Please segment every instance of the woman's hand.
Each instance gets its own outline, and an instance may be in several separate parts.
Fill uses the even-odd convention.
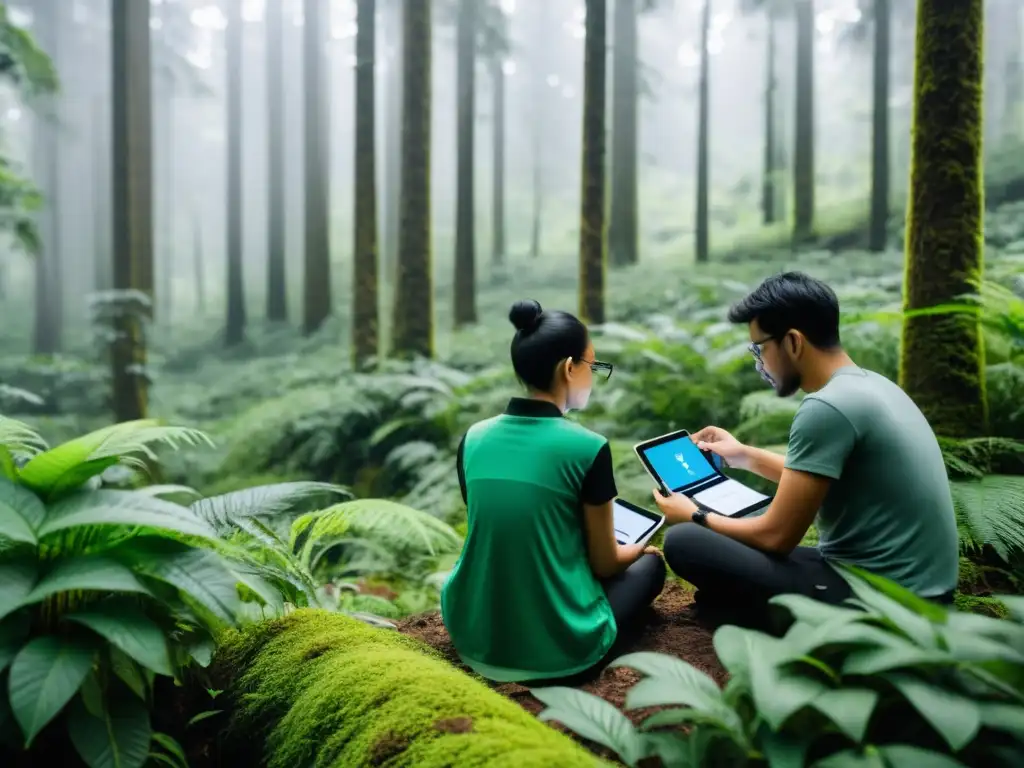
[[[696,444],[699,449],[709,451],[721,457],[730,468],[748,469],[748,447],[737,440],[727,431],[721,428],[713,426],[707,426],[691,436],[692,441]]]
[[[667,497],[663,496],[657,488],[652,491],[655,502],[664,515],[668,524],[691,522],[693,513],[699,508],[690,498],[678,493],[673,493]]]

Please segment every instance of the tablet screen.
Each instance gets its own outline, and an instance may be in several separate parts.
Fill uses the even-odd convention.
[[[711,477],[717,474],[716,470],[688,435],[684,435],[674,440],[652,446],[643,450],[644,455],[655,472],[671,490],[675,491]]]
[[[627,507],[616,501],[613,505],[613,525],[616,539],[622,544],[631,544],[640,540],[653,528],[658,525],[659,520],[641,514]]]

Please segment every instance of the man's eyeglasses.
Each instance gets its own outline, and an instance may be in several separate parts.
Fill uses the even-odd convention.
[[[748,348],[757,361],[762,361],[762,346],[776,337],[770,336],[760,341],[749,343]]]
[[[613,371],[613,364],[595,360],[593,361],[581,360],[580,362],[587,364],[591,367],[593,374],[607,380],[609,379]]]

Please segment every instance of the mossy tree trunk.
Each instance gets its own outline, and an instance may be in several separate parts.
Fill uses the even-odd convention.
[[[454,275],[454,324],[456,328],[476,322],[475,287],[474,149],[475,145],[475,76],[478,0],[459,0],[457,27],[456,75],[457,95],[457,161],[456,176],[457,182]]]
[[[604,286],[607,236],[605,221],[605,161],[606,147],[605,132],[607,17],[606,0],[586,0],[585,38],[582,173],[582,192],[579,265],[579,314],[582,321],[597,324],[603,323],[605,318]]]
[[[794,163],[794,240],[800,242],[813,236],[815,202],[814,121],[814,39],[815,29],[814,0],[795,0],[797,36],[796,49],[796,100]]]
[[[285,128],[284,33],[284,3],[270,2],[265,5],[266,31],[267,100],[268,134],[267,222],[268,230],[267,299],[266,313],[268,321],[283,322],[288,320],[287,303],[285,217],[285,193],[286,185],[284,132]]]
[[[431,23],[431,0],[405,0],[403,19],[403,113],[399,259],[393,308],[392,349],[397,356],[433,356],[433,290],[432,283],[430,175],[432,36]]]
[[[303,332],[308,335],[318,330],[331,313],[331,275],[328,208],[329,200],[329,172],[330,166],[327,136],[329,93],[325,86],[324,67],[325,48],[324,23],[327,11],[323,0],[304,0],[304,34],[303,45],[305,81],[303,91],[304,98],[305,252]]]
[[[226,313],[225,342],[229,347],[239,344],[244,340],[246,321],[243,268],[242,175],[242,74],[243,22],[240,3],[228,3],[228,22],[226,31],[227,85],[227,167],[226,171],[227,247]]]
[[[889,160],[889,127],[890,45],[891,17],[890,0],[874,0],[873,101],[872,170],[869,242],[870,251],[881,252],[886,248],[889,207],[890,167]]]
[[[638,262],[638,137],[637,132],[639,81],[638,54],[638,10],[636,0],[615,0],[613,29],[612,138],[611,194],[608,245],[609,262],[617,267]]]
[[[762,192],[762,204],[763,224],[770,225],[777,221],[776,190],[776,144],[775,107],[777,88],[776,61],[776,19],[773,7],[769,6],[766,10],[766,64],[765,101],[765,123]]]
[[[494,54],[490,61],[493,96],[493,146],[492,217],[492,262],[497,268],[504,265],[506,254],[505,207],[505,134],[506,112],[505,105],[506,87],[502,56]]]
[[[971,282],[981,278],[983,268],[982,103],[984,0],[918,0],[911,183],[907,218],[904,320],[900,383],[925,414],[937,434],[954,438],[986,434],[987,413],[984,376],[984,351],[976,313],[913,314],[917,311],[953,302],[974,289]]]
[[[152,110],[151,91],[150,4],[127,0],[112,0],[112,135],[113,286],[116,291],[139,290],[153,300]],[[143,317],[138,313],[123,311],[116,316],[111,354],[114,416],[118,422],[144,418],[147,410],[146,354],[143,331]]]
[[[695,259],[697,263],[706,263],[709,258],[709,219],[708,214],[709,196],[709,62],[708,41],[710,29],[711,0],[705,0],[702,16],[698,119],[696,216],[695,227]]]
[[[353,307],[352,348],[353,360],[357,368],[378,355],[378,265],[375,130],[375,0],[358,0],[357,7],[356,63],[355,72],[355,191],[353,273]]]

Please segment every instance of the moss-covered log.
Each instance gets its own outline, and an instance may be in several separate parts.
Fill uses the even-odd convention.
[[[266,764],[268,768],[389,766],[441,767],[512,766],[516,768],[594,766],[598,760],[569,738],[530,716],[520,707],[447,664],[420,642],[388,630],[377,629],[341,615],[309,609],[226,636],[217,655],[216,667],[232,676],[235,712],[225,745],[236,765]]]
[[[983,0],[918,0],[911,186],[907,216],[904,306],[908,314],[904,324],[900,383],[922,410],[938,434],[955,437],[985,434],[987,418],[984,379],[984,355],[978,317],[974,312],[919,313],[913,312],[958,301],[960,296],[972,291],[972,281],[981,277],[983,264],[982,105],[983,39]]]

